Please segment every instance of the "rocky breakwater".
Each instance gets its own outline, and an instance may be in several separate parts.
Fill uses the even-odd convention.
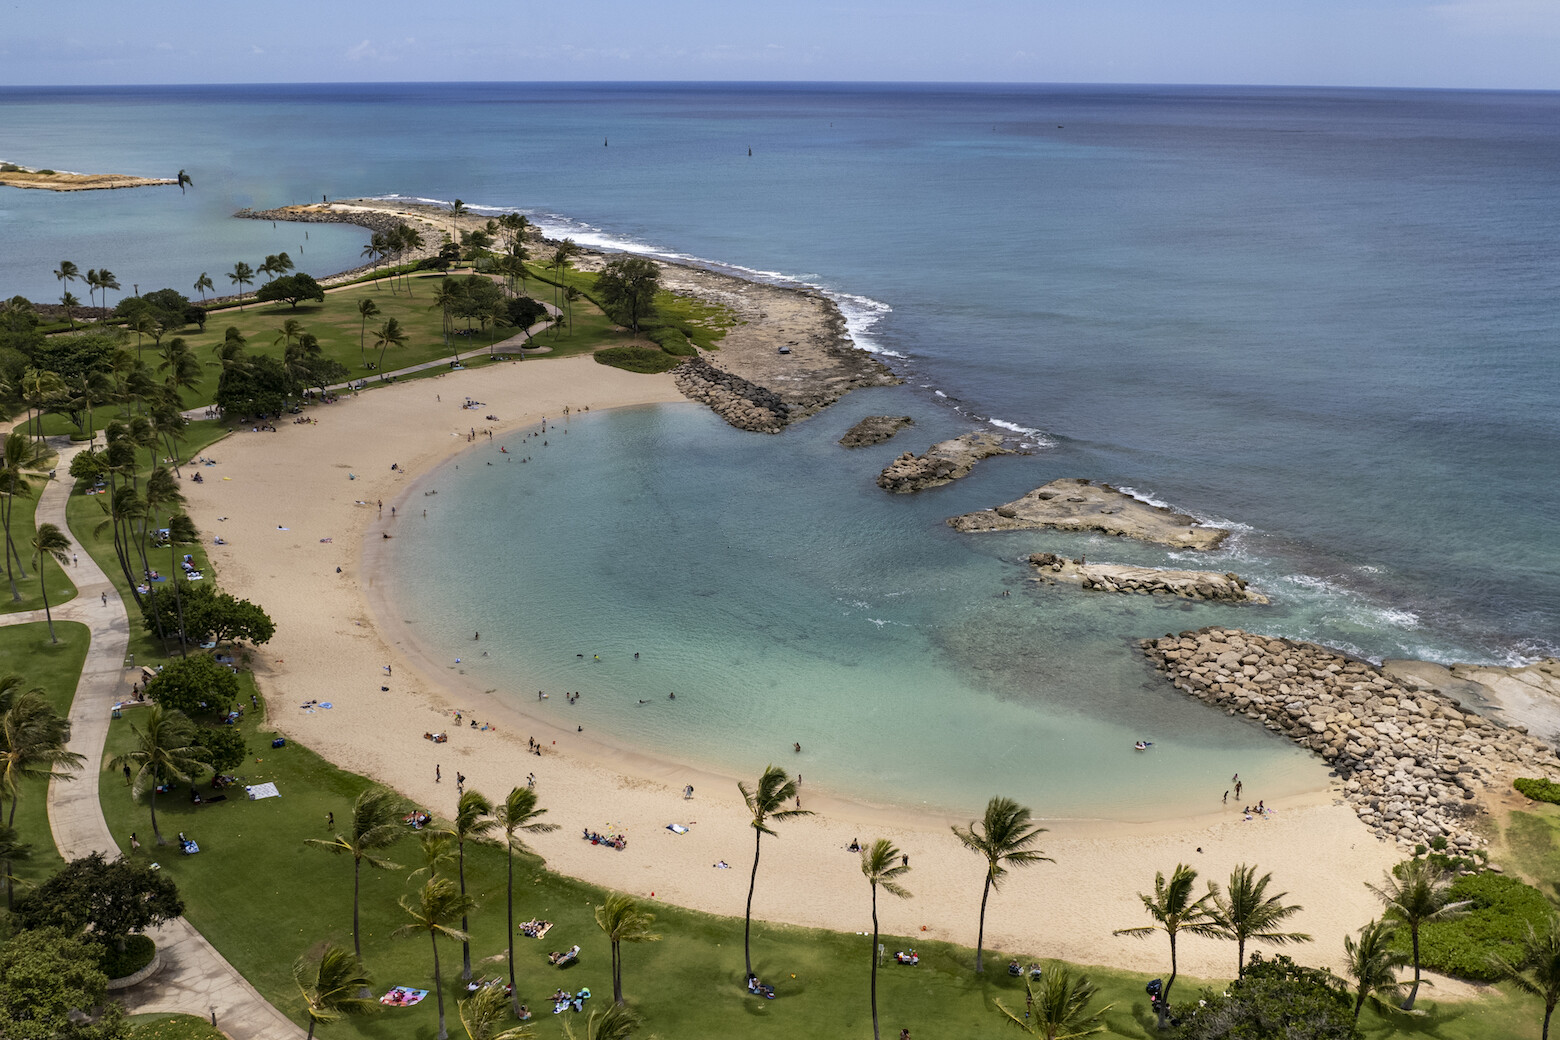
[[[690,399],[704,403],[734,427],[752,432],[779,433],[790,421],[790,406],[771,390],[716,367],[701,356],[686,360],[673,371],[673,378],[680,392]]]
[[[1108,563],[1090,564],[1082,558],[1071,560],[1053,553],[1032,553],[1027,559],[1036,569],[1039,580],[1072,584],[1088,590],[1129,594],[1168,594],[1187,599],[1263,604],[1271,602],[1267,597],[1249,588],[1246,580],[1231,572],[1169,570]]]
[[[1481,790],[1506,791],[1517,776],[1547,776],[1558,765],[1554,748],[1527,735],[1526,727],[1503,725],[1429,689],[1411,690],[1376,667],[1313,644],[1256,635],[1239,630],[1212,627],[1142,642],[1143,650],[1179,689],[1231,715],[1243,715],[1313,751],[1331,764],[1339,778],[1340,793],[1377,836],[1409,846],[1443,838],[1457,850],[1468,851],[1483,843],[1471,828]]]
[[[936,443],[925,454],[918,456],[910,452],[900,455],[883,470],[876,480],[878,486],[893,493],[910,493],[950,483],[967,475],[979,460],[995,455],[1023,453],[1005,446],[1001,435],[984,432],[971,432],[960,437]]]
[[[840,439],[838,443],[847,448],[871,446],[885,442],[890,439],[902,429],[914,425],[914,419],[909,416],[868,416],[851,427]]]
[[[407,223],[401,217],[381,211],[342,204],[312,204],[288,206],[264,210],[242,209],[233,216],[245,219],[313,223],[343,223],[362,227],[371,231],[388,234]]]
[[[1197,519],[1162,506],[1153,506],[1105,484],[1097,484],[1081,477],[1051,481],[1015,501],[994,508],[953,517],[946,523],[962,532],[1049,528],[1066,531],[1095,531],[1184,549],[1213,550],[1229,535],[1225,530],[1201,526]]]

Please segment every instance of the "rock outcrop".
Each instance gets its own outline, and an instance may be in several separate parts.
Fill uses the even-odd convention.
[[[701,356],[684,361],[672,373],[679,391],[689,398],[706,404],[730,425],[750,432],[779,433],[789,421],[789,406],[774,392],[712,365]]]
[[[848,448],[871,446],[887,441],[902,429],[915,424],[911,416],[868,416],[851,427],[840,439],[838,443]]]
[[[956,438],[936,443],[925,454],[918,456],[906,451],[882,471],[876,481],[878,486],[893,493],[910,493],[947,484],[968,474],[979,460],[995,455],[1022,453],[1004,446],[1001,435],[985,432],[972,432]]]
[[[1448,666],[1422,661],[1390,660],[1382,662],[1383,671],[1395,680],[1412,689],[1431,689],[1442,696],[1489,705],[1503,720],[1521,723],[1530,731],[1548,740],[1560,740],[1560,659],[1547,658],[1522,666],[1453,664]]]
[[[1507,725],[1483,716],[1430,689],[1411,689],[1378,668],[1313,644],[1214,627],[1143,641],[1142,648],[1178,689],[1231,715],[1242,715],[1286,736],[1330,762],[1339,778],[1340,793],[1377,836],[1409,846],[1444,838],[1454,850],[1466,852],[1483,843],[1471,826],[1479,791],[1506,791],[1517,776],[1551,777],[1560,767],[1553,747],[1530,736],[1522,725]]]
[[[1006,505],[950,518],[947,524],[962,532],[1047,528],[1068,531],[1096,531],[1165,545],[1175,548],[1204,550],[1215,548],[1229,535],[1225,530],[1201,526],[1196,519],[1161,506],[1152,506],[1106,484],[1096,484],[1084,478],[1057,479]]]
[[[1057,554],[1041,552],[1032,554],[1027,559],[1037,570],[1038,580],[1074,584],[1088,590],[1129,594],[1167,594],[1188,599],[1266,604],[1270,602],[1266,596],[1249,589],[1247,581],[1230,572],[1170,570],[1109,563],[1089,564],[1084,559],[1070,560]]]

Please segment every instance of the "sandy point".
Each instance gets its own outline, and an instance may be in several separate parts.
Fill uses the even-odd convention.
[[[572,413],[684,401],[668,376],[635,376],[582,357],[487,366],[379,389],[308,411],[311,423],[234,434],[209,451],[220,462],[184,488],[226,590],[263,604],[277,621],[277,637],[253,657],[277,727],[341,765],[389,784],[438,815],[453,812],[456,773],[495,798],[535,774],[540,798],[561,829],[534,842],[554,870],[633,893],[722,914],[742,914],[755,840],[733,778],[597,742],[526,715],[524,696],[507,703],[467,687],[395,634],[396,609],[378,572],[377,550],[400,523],[421,522],[422,497],[401,501],[416,476],[481,438]],[[1365,885],[1398,859],[1397,850],[1375,838],[1344,805],[1324,792],[1280,804],[1269,818],[1246,821],[1236,812],[1198,818],[1171,804],[1154,824],[1048,820],[1042,848],[1056,861],[1013,873],[990,902],[987,947],[1158,973],[1165,968],[1164,942],[1114,937],[1111,930],[1147,922],[1136,893],[1151,889],[1154,873],[1188,862],[1210,880],[1222,881],[1238,863],[1259,864],[1304,909],[1292,926],[1316,936],[1307,963],[1342,965],[1342,938],[1379,912]],[[910,856],[912,899],[880,908],[886,932],[974,944],[984,864],[956,842],[945,818],[857,803],[803,786],[803,805],[817,815],[779,825],[779,838],[766,838],[754,913],[765,919],[854,931],[869,925],[867,894],[850,842],[888,836]],[[1226,942],[1182,939],[1181,970],[1218,977],[1233,973],[1234,947]],[[610,826],[627,831],[628,848],[614,853],[581,840],[581,831]],[[463,706],[498,728],[484,732],[454,726],[448,711]],[[519,674],[509,684],[520,691],[536,688]],[[423,739],[431,731],[448,731],[447,744]],[[332,702],[331,710],[304,711],[309,701]],[[531,737],[545,748],[540,758],[528,750]],[[461,407],[469,396],[485,403],[476,410]]]

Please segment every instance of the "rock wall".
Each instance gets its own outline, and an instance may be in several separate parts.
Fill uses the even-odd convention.
[[[1319,754],[1335,768],[1342,795],[1377,836],[1409,846],[1443,837],[1457,850],[1468,851],[1483,843],[1471,827],[1481,790],[1506,790],[1517,776],[1551,777],[1560,768],[1554,748],[1529,736],[1523,726],[1508,726],[1463,708],[1460,703],[1429,690],[1410,690],[1368,663],[1349,658],[1313,644],[1213,627],[1144,641],[1141,647],[1178,689],[1231,715],[1243,715]]]
[[[715,367],[702,357],[694,357],[679,365],[672,373],[678,389],[687,397],[706,404],[732,426],[754,432],[779,433],[790,420],[790,407],[773,391]]]
[[[1088,565],[1083,559],[1071,560],[1056,554],[1040,552],[1029,555],[1029,562],[1034,565],[1041,580],[1074,584],[1088,590],[1127,594],[1168,594],[1187,599],[1265,604],[1270,601],[1267,597],[1248,588],[1248,582],[1232,572],[1191,571],[1171,570],[1105,563]]]
[[[871,446],[887,441],[902,429],[915,424],[911,416],[868,416],[851,427],[840,439],[838,443],[847,448]]]
[[[359,209],[328,209],[298,206],[256,211],[248,208],[242,209],[233,215],[238,218],[261,220],[309,223],[339,223],[350,224],[386,234],[404,225],[405,221],[391,214]]]
[[[956,438],[934,444],[924,455],[917,456],[910,452],[903,453],[881,472],[876,481],[878,486],[892,493],[909,493],[947,484],[968,474],[979,460],[999,454],[1020,454],[1016,450],[1005,447],[1001,435],[983,432],[972,432]]]

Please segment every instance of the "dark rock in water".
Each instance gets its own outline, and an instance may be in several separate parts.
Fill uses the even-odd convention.
[[[838,442],[843,446],[851,448],[876,445],[890,439],[901,429],[915,424],[911,416],[868,416],[850,428]]]
[[[983,432],[972,432],[959,437],[934,444],[924,455],[918,456],[906,451],[883,470],[876,481],[877,485],[893,493],[909,493],[947,484],[968,474],[979,460],[995,455],[1024,453],[1005,446],[1000,435]]]

